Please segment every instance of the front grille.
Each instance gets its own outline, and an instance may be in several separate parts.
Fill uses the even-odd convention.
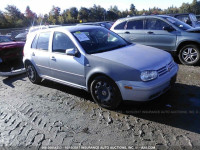
[[[174,61],[171,61],[170,63],[163,67],[157,70],[159,76],[161,76],[167,73],[168,72],[175,66]]]

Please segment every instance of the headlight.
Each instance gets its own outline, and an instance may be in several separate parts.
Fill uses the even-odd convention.
[[[158,74],[157,71],[153,71],[149,70],[150,71],[143,71],[140,76],[142,81],[149,81],[157,78]]]

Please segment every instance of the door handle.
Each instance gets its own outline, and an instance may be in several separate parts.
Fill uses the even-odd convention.
[[[35,56],[35,53],[33,51],[32,56]]]
[[[150,31],[146,33],[150,34],[153,34],[155,32]]]
[[[130,32],[126,31],[125,34],[130,34]]]
[[[57,59],[53,56],[51,56],[51,60],[55,60]]]

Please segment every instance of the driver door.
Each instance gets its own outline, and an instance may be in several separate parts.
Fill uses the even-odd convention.
[[[70,85],[70,83],[79,85],[84,86],[85,86],[85,80],[84,61],[84,56],[80,54],[80,56],[79,57],[67,55],[66,53],[66,49],[76,49],[76,47],[70,39],[65,33],[59,32],[54,32],[52,44],[52,51],[50,57],[50,61],[51,73],[53,78],[68,82]]]
[[[163,30],[163,27],[171,26],[162,20],[155,18],[150,18],[146,20],[145,33],[146,31],[145,38],[145,45],[151,46],[154,47],[168,51],[170,51],[175,50],[177,37],[177,31],[174,31],[176,30],[170,32],[165,30]]]

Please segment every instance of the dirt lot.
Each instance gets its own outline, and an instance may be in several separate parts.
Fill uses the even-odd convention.
[[[114,111],[103,109],[93,102],[91,96],[84,91],[72,88],[49,81],[45,80],[39,85],[34,85],[27,79],[26,75],[22,75],[8,78],[0,77],[0,146],[7,148],[16,149],[16,146],[22,146],[21,148],[40,148],[46,149],[46,146],[53,146],[48,148],[63,148],[68,149],[70,145],[73,148],[84,148],[91,149],[98,148],[97,146],[106,146],[101,148],[121,149],[126,148],[143,148],[147,149],[158,148],[176,148],[180,149],[184,148],[191,149],[200,149],[200,71],[200,67],[192,67],[179,65],[180,67],[176,84],[168,93],[153,101],[145,103],[126,102],[122,104],[118,110]],[[96,146],[92,148],[88,146]]]

